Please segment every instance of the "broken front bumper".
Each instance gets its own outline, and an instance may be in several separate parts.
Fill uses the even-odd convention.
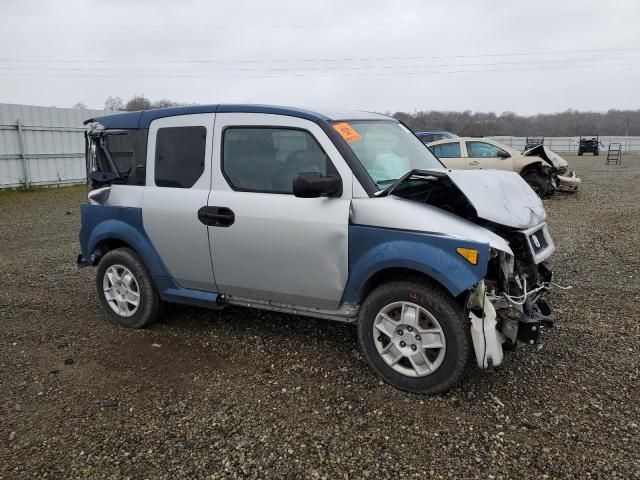
[[[552,278],[552,266],[546,262],[541,262],[538,266],[538,281],[530,289],[524,283],[524,295],[512,297],[503,293],[497,295],[495,291],[488,292],[484,281],[480,282],[470,293],[467,304],[472,339],[477,363],[480,368],[487,369],[500,365],[503,358],[503,343],[511,350],[520,345],[533,345],[539,341],[540,332],[542,327],[553,327],[554,319],[550,306],[544,299],[545,294],[550,290]]]
[[[576,192],[579,190],[581,183],[581,179],[576,176],[575,172],[571,171],[564,175],[557,175],[557,190],[564,192]]]

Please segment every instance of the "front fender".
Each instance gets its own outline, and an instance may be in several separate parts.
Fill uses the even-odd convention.
[[[143,228],[142,219],[142,212],[140,208],[121,207],[117,206],[82,204],[81,209],[81,220],[80,241],[83,259],[89,261],[97,246],[102,241],[115,239],[130,245],[143,259],[150,273],[154,277],[168,276],[168,272]]]
[[[442,285],[455,297],[476,284],[486,276],[490,248],[488,244],[473,242],[436,234],[415,232],[366,226],[350,225],[349,230],[349,277],[343,298],[343,302],[356,303],[360,301],[362,290],[368,279],[378,272],[390,268],[406,268],[420,272],[432,278]],[[478,263],[474,266],[456,252],[457,247],[472,248],[478,251]]]

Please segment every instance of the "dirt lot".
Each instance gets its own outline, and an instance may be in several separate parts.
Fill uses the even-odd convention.
[[[75,271],[79,208],[85,190],[77,188],[0,195],[0,478],[352,478],[587,478],[640,478],[640,318],[637,307],[640,296],[640,157],[627,158],[623,166],[605,166],[603,157],[569,158],[583,180],[583,191],[574,196],[558,196],[545,201],[556,246],[557,282],[575,287],[552,295],[558,327],[545,333],[541,345],[509,353],[499,371],[489,374],[474,369],[462,385],[446,396],[432,398],[408,395],[380,383],[359,353],[354,326],[235,308],[220,312],[172,306],[161,322],[146,330],[132,331],[112,326],[101,313],[94,293],[94,270]]]

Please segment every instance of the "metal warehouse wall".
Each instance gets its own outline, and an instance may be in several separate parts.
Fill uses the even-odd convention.
[[[7,104],[0,104],[0,189],[28,186],[59,185],[85,182],[83,121],[94,116],[98,116],[107,112],[99,110],[87,110]]]

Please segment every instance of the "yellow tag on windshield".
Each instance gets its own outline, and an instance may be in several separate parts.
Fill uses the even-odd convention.
[[[350,143],[361,139],[360,135],[350,124],[346,122],[341,122],[343,123],[334,124],[333,127],[342,137],[347,143]]]

